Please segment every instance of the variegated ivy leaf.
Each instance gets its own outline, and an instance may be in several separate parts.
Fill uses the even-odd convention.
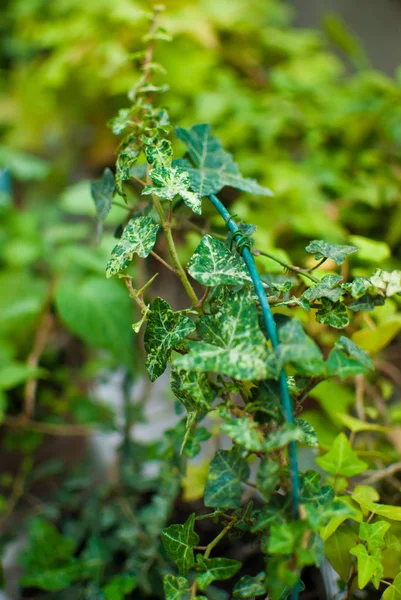
[[[189,598],[189,585],[187,579],[183,577],[176,577],[170,574],[164,576],[163,587],[166,600],[183,600]]]
[[[274,302],[274,307],[281,306],[298,306],[300,307],[307,312],[310,312],[311,308],[309,303],[304,297],[300,297],[292,296],[287,300],[283,300]]]
[[[116,186],[117,191],[120,195],[125,196],[122,186],[123,181],[127,181],[131,179],[131,169],[135,164],[139,156],[139,149],[133,146],[127,145],[122,151],[119,155],[116,162],[116,174],[115,178]]]
[[[224,422],[221,426],[221,431],[232,439],[238,445],[250,451],[262,451],[264,440],[264,435],[258,427],[257,423],[251,418],[244,417],[242,418],[231,419]]]
[[[185,575],[195,564],[193,548],[199,543],[199,536],[194,532],[195,516],[194,512],[183,525],[177,524],[171,525],[162,531],[161,537],[165,549],[168,555],[174,560],[181,574]]]
[[[362,276],[358,276],[351,282],[343,283],[341,287],[351,295],[355,299],[359,299],[365,295],[368,290],[370,292],[375,290],[374,286],[373,286],[371,281],[366,277]],[[378,290],[375,292],[378,293]]]
[[[196,570],[202,572],[196,577],[200,590],[204,590],[214,581],[220,581],[228,579],[234,576],[241,567],[241,562],[227,558],[205,558],[199,554],[197,556],[197,562],[195,566]]]
[[[218,193],[223,187],[228,186],[255,194],[271,196],[272,192],[268,189],[259,185],[255,180],[243,178],[236,164],[229,153],[224,150],[219,140],[215,137],[210,135],[210,125],[204,124],[198,124],[188,130],[181,128],[176,129],[177,138],[184,142],[187,148],[192,164],[189,160],[183,159],[178,160],[174,163],[190,174],[191,188],[202,196]]]
[[[147,162],[154,168],[170,166],[171,164],[173,153],[171,144],[167,139],[163,139],[155,143],[151,143],[153,140],[149,140],[150,143],[147,144],[145,151]]]
[[[150,178],[155,186],[146,186],[141,193],[144,195],[154,194],[163,199],[172,201],[177,195],[181,197],[186,205],[197,214],[201,214],[201,198],[198,193],[189,190],[190,183],[190,179],[188,174],[180,169],[169,166],[154,167],[150,172]]]
[[[349,293],[354,300],[348,307],[351,311],[372,311],[376,305],[384,305],[384,291],[374,286],[369,278],[362,276],[358,276],[351,282],[342,284],[341,287]]]
[[[390,272],[384,271],[378,268],[374,273],[370,280],[373,285],[380,290],[385,290],[386,296],[388,297],[397,294],[401,294],[401,271],[397,270]]]
[[[268,359],[269,365],[272,371],[278,377],[280,370],[287,364],[291,364],[295,366],[299,375],[318,375],[323,373],[325,369],[322,353],[314,341],[305,332],[300,322],[296,319],[292,319],[278,329],[278,333],[279,345]]]
[[[264,581],[265,573],[263,572],[255,577],[246,576],[242,577],[236,584],[233,590],[233,598],[235,599],[250,600],[260,596],[266,596],[266,590],[263,581]]]
[[[193,371],[177,370],[173,368],[171,372],[171,377],[170,381],[172,390],[174,394],[184,405],[188,413],[200,413],[209,411],[216,394],[211,387],[207,377],[204,373]]]
[[[341,302],[336,302],[334,303],[329,300],[325,298],[322,298],[322,307],[317,311],[316,316],[316,320],[320,323],[325,324],[338,329],[342,329],[348,326],[349,322],[349,318],[346,305]]]
[[[133,112],[132,108],[124,108],[119,110],[118,115],[109,121],[108,125],[110,126],[114,135],[119,135],[129,126],[133,123],[131,118],[130,118]]]
[[[174,312],[166,301],[161,298],[156,298],[152,304],[144,339],[145,348],[148,354],[146,361],[146,365],[151,381],[154,381],[165,371],[172,349],[184,339],[189,333],[195,329],[194,323],[185,315],[181,312]]]
[[[301,429],[303,433],[298,440],[301,443],[307,446],[314,447],[318,447],[319,445],[317,435],[313,427],[306,421],[302,419],[296,418],[298,419],[294,419],[294,424]]]
[[[338,376],[339,378],[344,379],[349,376],[354,376],[360,374],[364,374],[370,370],[374,369],[372,361],[366,352],[364,351],[348,338],[341,336],[334,346],[329,355],[326,365],[329,374]]]
[[[201,214],[201,199],[199,194],[190,190],[190,176],[181,169],[171,165],[173,154],[171,144],[168,140],[163,139],[154,144],[152,140],[145,140],[147,144],[145,152],[148,163],[153,167],[149,174],[154,186],[146,186],[141,193],[144,195],[154,194],[162,199],[172,201],[177,195],[181,197],[186,205],[197,214]]]
[[[249,465],[236,448],[229,451],[218,450],[210,465],[208,478],[205,489],[204,498],[204,502],[205,506],[216,508],[238,508],[241,503],[241,482],[247,480],[249,476]]]
[[[238,254],[231,252],[223,242],[209,235],[205,235],[202,239],[188,263],[187,269],[190,275],[196,280],[206,286],[213,286],[222,284],[229,285],[235,285],[252,282],[245,268],[244,263]]]
[[[321,281],[307,289],[302,295],[302,299],[303,298],[310,302],[319,299],[323,297],[328,299],[334,302],[338,301],[343,294],[344,293],[341,287],[338,287],[342,280],[342,276],[329,274],[323,277]]]
[[[198,371],[211,372],[216,372],[233,378],[247,381],[257,379],[265,379],[271,373],[267,364],[268,350],[265,337],[259,328],[257,311],[249,290],[245,288],[230,296],[222,307],[221,311],[201,318],[198,331],[202,341],[188,341],[189,352],[174,359],[175,368]]]
[[[98,224],[98,238],[100,238],[104,222],[111,209],[113,196],[115,189],[115,183],[114,176],[111,170],[107,168],[104,172],[101,179],[91,183],[91,194],[95,204],[96,208]]]
[[[155,244],[157,233],[159,226],[149,217],[140,216],[131,219],[125,228],[119,241],[112,251],[110,259],[107,264],[106,269],[106,275],[108,278],[116,274],[126,268],[132,260],[134,254],[138,254],[141,258],[148,256]]]
[[[305,248],[308,253],[315,254],[316,261],[325,258],[331,258],[337,265],[341,265],[349,254],[351,254],[359,250],[359,247],[348,245],[337,245],[328,243],[323,240],[313,240]]]

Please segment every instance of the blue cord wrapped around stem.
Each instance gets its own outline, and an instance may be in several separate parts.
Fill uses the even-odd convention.
[[[232,240],[236,237],[240,238],[239,244],[242,257],[246,265],[253,283],[261,307],[264,323],[273,348],[277,347],[279,343],[277,334],[277,330],[267,297],[250,249],[246,242],[246,237],[240,230],[230,214],[218,198],[214,195],[210,195],[209,200],[214,206],[223,218],[227,227],[232,235]],[[289,443],[289,465],[290,473],[293,515],[294,519],[299,519],[300,493],[300,487],[297,454],[296,442]],[[292,403],[284,370],[281,370],[279,378],[280,395],[282,405],[286,420],[289,424],[294,422],[293,416]],[[298,584],[292,590],[292,600],[298,599]]]

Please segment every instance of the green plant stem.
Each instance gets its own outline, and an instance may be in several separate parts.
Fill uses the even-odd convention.
[[[206,550],[204,554],[204,559],[208,559],[212,551],[215,547],[225,536],[231,529],[235,524],[238,521],[235,519],[230,522],[208,545]]]
[[[205,547],[204,559],[208,559],[212,551],[215,547],[225,536],[230,531],[237,521],[236,517],[228,517],[233,520]],[[191,599],[196,597],[198,585],[196,579],[191,587]]]
[[[169,270],[174,273],[177,274],[177,272],[175,268],[170,265],[160,256],[156,253],[157,252],[152,251],[149,253],[164,266]]]
[[[319,283],[319,279],[312,275],[311,274],[308,269],[303,269],[303,268],[288,264],[267,252],[255,249],[251,251],[254,256],[263,256],[272,260],[276,262],[282,266],[286,269],[294,272],[300,275],[302,275],[308,278],[315,283]],[[315,265],[317,266],[313,268],[316,268],[320,265]]]
[[[179,278],[192,304],[197,311],[201,311],[199,304],[199,300],[188,278],[179,258],[171,230],[171,222],[166,217],[161,203],[159,199],[156,195],[153,195],[153,202],[159,216],[161,224],[165,234],[171,260]]]

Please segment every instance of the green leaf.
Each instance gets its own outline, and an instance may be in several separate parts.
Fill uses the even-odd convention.
[[[102,590],[105,596],[106,600],[122,600],[132,591],[136,588],[136,577],[132,575],[126,574],[121,574],[113,577],[112,579]]]
[[[329,374],[334,375],[342,379],[360,374],[364,374],[369,370],[373,370],[374,367],[369,355],[348,338],[341,336],[334,346],[330,353],[326,364]]]
[[[194,512],[183,525],[176,524],[170,526],[163,530],[161,535],[162,541],[167,553],[175,562],[180,572],[185,575],[195,564],[193,548],[198,545],[199,537],[194,531],[195,517]]]
[[[189,413],[196,413],[209,411],[216,394],[211,387],[207,376],[203,373],[193,371],[177,370],[173,368],[171,371],[171,379],[170,377],[171,388],[174,394],[183,404]]]
[[[357,486],[352,494],[352,498],[359,503],[362,508],[390,520],[401,521],[401,507],[397,506],[380,504],[377,502],[379,499],[379,495],[375,489],[370,486]]]
[[[73,582],[81,579],[83,574],[82,565],[78,560],[71,560],[71,564],[66,566],[52,569],[44,569],[37,572],[26,573],[21,579],[20,582],[23,586],[38,588],[48,591],[60,591],[71,586]]]
[[[347,256],[359,250],[358,246],[342,245],[337,245],[328,243],[323,240],[313,240],[305,247],[306,251],[312,254],[315,254],[315,259],[320,260],[324,258],[331,258],[337,265],[341,265],[343,263]]]
[[[0,390],[8,390],[20,385],[31,379],[37,379],[46,375],[46,371],[41,368],[30,366],[25,363],[21,363],[14,361],[10,361],[0,367]]]
[[[188,343],[189,353],[175,358],[173,363],[176,368],[196,371],[215,372],[237,379],[244,380],[264,379],[271,373],[267,363],[268,350],[266,340],[259,328],[257,312],[251,293],[248,289],[243,289],[230,295],[219,313],[202,317],[198,329],[203,341]]]
[[[98,181],[92,182],[91,187],[91,192],[96,208],[98,223],[98,238],[101,235],[103,224],[111,209],[113,196],[115,189],[115,183],[114,176],[111,170],[107,168],[104,172],[101,179]]]
[[[302,539],[304,535],[307,524],[302,521],[295,521],[297,522],[285,523],[273,523],[270,529],[268,544],[268,552],[271,554],[287,555],[293,553],[298,545],[302,543]]]
[[[205,506],[220,508],[239,508],[241,501],[241,481],[246,480],[249,476],[249,467],[246,461],[236,449],[229,451],[218,450],[210,465],[207,483],[205,488],[204,499]]]
[[[363,261],[367,261],[375,263],[381,263],[391,256],[391,250],[387,243],[360,236],[354,235],[350,237],[351,242],[357,245],[359,250],[358,259]]]
[[[92,346],[109,350],[120,364],[125,364],[131,368],[132,356],[131,301],[120,283],[116,281],[107,281],[104,277],[89,276],[82,279],[78,279],[67,275],[61,282],[56,291],[55,301],[58,314],[62,321],[70,330],[87,343]]]
[[[201,198],[197,192],[190,191],[190,178],[187,173],[178,168],[172,167],[160,167],[150,170],[150,177],[154,186],[146,186],[141,193],[144,195],[154,194],[163,199],[173,201],[177,195],[181,197],[186,205],[197,214],[201,214],[202,203]]]
[[[37,518],[32,521],[30,528],[27,549],[21,556],[21,562],[24,567],[25,573],[21,583],[26,586],[36,587],[51,591],[61,590],[69,586],[74,581],[82,577],[82,565],[79,561],[74,559],[75,542],[71,539],[67,538],[60,534],[52,524],[42,519]]]
[[[341,302],[334,303],[327,299],[322,297],[322,306],[316,313],[316,320],[320,323],[325,324],[338,329],[342,329],[348,326],[349,322],[349,318],[346,305]]]
[[[360,460],[352,448],[345,434],[341,432],[334,441],[332,447],[328,453],[317,458],[316,461],[325,471],[334,475],[341,475],[345,477],[351,477],[360,473],[367,469],[368,465],[363,461]]]
[[[181,169],[171,166],[172,158],[172,149],[171,144],[167,139],[163,139],[155,143],[151,143],[146,146],[146,155],[148,163],[153,166],[149,176],[154,186],[146,186],[142,192],[143,195],[156,194],[159,198],[171,201],[178,195],[183,199],[185,204],[197,214],[201,214],[201,199],[198,193],[190,191],[190,178],[188,174]]]
[[[359,534],[359,539],[367,542],[368,550],[372,551],[377,548],[384,548],[386,544],[384,537],[391,525],[391,524],[385,521],[377,521],[373,523],[366,523],[364,522],[360,523]]]
[[[165,139],[161,139],[156,142],[147,144],[145,151],[147,161],[153,168],[166,167],[170,166],[172,161],[173,153],[172,146],[169,140]]]
[[[174,312],[166,301],[159,297],[154,300],[151,306],[151,311],[144,337],[145,348],[148,354],[146,361],[146,365],[151,381],[155,381],[165,370],[171,353],[172,348],[178,344],[191,332],[195,329],[194,323],[185,315],[181,312]]]
[[[151,217],[133,217],[129,222],[125,228],[119,241],[112,251],[111,255],[106,267],[106,276],[109,278],[126,268],[132,260],[134,254],[138,254],[141,257],[147,257],[154,247],[159,226],[154,222]]]
[[[358,571],[358,588],[363,589],[373,577],[378,569],[382,569],[381,559],[382,561],[382,552],[377,548],[370,553],[368,551],[364,545],[359,544],[348,551],[353,555],[357,557]]]
[[[164,577],[163,586],[166,600],[188,600],[189,596],[189,585],[187,579],[180,577],[176,577],[169,574]]]
[[[291,423],[286,423],[279,429],[269,433],[263,445],[263,450],[267,452],[271,452],[279,449],[287,445],[293,441],[299,441],[305,444],[305,432],[303,428]]]
[[[309,288],[302,294],[302,298],[304,298],[310,302],[314,301],[323,297],[328,299],[334,302],[338,301],[344,292],[339,285],[342,280],[341,276],[329,274],[329,275],[324,276],[320,282],[314,285]]]
[[[296,319],[291,319],[286,324],[281,326],[278,331],[279,345],[271,355],[268,360],[271,370],[278,377],[280,371],[286,364],[290,364],[294,365],[299,375],[318,375],[325,371],[325,367],[323,357],[319,348],[315,342],[305,332],[300,322]]]
[[[358,276],[350,283],[344,283],[341,287],[348,292],[349,292],[354,299],[359,299],[366,295],[366,291],[374,289],[371,281],[366,277],[362,276]]]
[[[263,451],[268,452],[273,451],[285,446],[292,441],[302,441],[303,444],[309,439],[303,427],[292,424],[284,424],[280,429],[271,432],[265,437],[258,428],[257,423],[250,418],[244,417],[225,421],[221,427],[221,431],[233,439],[234,442],[245,449],[253,451]],[[316,445],[314,438],[313,445]]]
[[[189,274],[197,281],[207,286],[213,286],[222,284],[231,285],[237,285],[247,283],[251,283],[251,279],[246,270],[245,265],[238,253],[231,252],[223,242],[209,235],[205,235],[202,239],[190,260],[187,267]]]
[[[234,442],[244,448],[253,451],[261,451],[263,447],[264,437],[262,432],[258,428],[257,423],[251,418],[243,417],[245,418],[237,418],[230,420],[226,420],[221,426],[221,432],[233,439]]]
[[[296,418],[294,421],[294,425],[302,430],[299,436],[298,441],[303,444],[310,447],[318,447],[319,445],[317,435],[313,427],[306,421],[304,419]]]
[[[265,575],[264,573],[261,573],[255,577],[245,576],[238,581],[234,587],[233,592],[233,596],[235,599],[250,600],[254,600],[255,597],[261,596],[266,594],[264,583],[263,583]]]
[[[193,458],[198,455],[201,449],[201,443],[208,440],[212,435],[206,428],[202,427],[197,427],[195,432],[191,432],[189,437],[185,444],[184,450],[184,454],[190,458]]]
[[[350,527],[346,525],[342,525],[338,530],[333,533],[325,543],[324,549],[325,555],[335,570],[340,576],[343,581],[347,582],[349,578],[351,561],[350,549],[355,546],[358,538],[357,533]]]
[[[196,577],[200,590],[203,590],[207,587],[214,581],[219,581],[228,579],[235,575],[241,567],[241,562],[232,559],[224,558],[205,558],[201,555],[197,554],[196,570],[202,573]]]
[[[115,177],[116,189],[120,195],[125,196],[122,185],[123,181],[129,181],[131,178],[131,170],[135,164],[137,160],[140,153],[138,148],[127,145],[121,152],[118,156],[116,163],[116,173]]]
[[[348,496],[341,496],[336,499],[338,503],[343,504],[348,511],[344,512],[340,511],[335,515],[330,516],[329,522],[320,529],[320,534],[324,542],[332,535],[345,520],[349,518],[358,522],[361,522],[363,519],[363,515],[362,511],[358,508],[357,504]]]
[[[392,585],[385,590],[382,596],[382,600],[401,600],[401,573],[396,576],[396,577],[393,582]]]
[[[219,140],[215,137],[210,135],[210,125],[204,124],[198,124],[188,130],[181,128],[176,128],[176,135],[186,146],[192,163],[185,159],[174,162],[189,173],[193,190],[204,196],[217,193],[225,186],[230,186],[250,193],[271,196],[272,192],[268,189],[261,186],[254,180],[243,178],[231,155],[224,150]]]
[[[132,108],[124,108],[119,110],[118,115],[112,119],[108,123],[111,128],[114,135],[120,135],[127,127],[133,123],[130,117],[132,113]]]

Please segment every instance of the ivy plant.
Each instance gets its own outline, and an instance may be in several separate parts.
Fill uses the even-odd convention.
[[[399,83],[370,70],[342,78],[340,63],[316,32],[289,29],[289,7],[279,0],[231,1],[227,23],[214,3],[177,0],[166,17],[137,3],[88,4],[67,0],[44,11],[41,1],[22,9],[12,2],[5,10],[4,68],[16,67],[5,88],[17,109],[3,111],[8,148],[1,146],[0,201],[1,217],[0,411],[4,432],[2,452],[20,457],[15,474],[6,464],[1,475],[0,518],[2,548],[21,532],[25,541],[17,559],[23,571],[17,596],[25,598],[108,600],[158,598],[175,599],[282,598],[312,593],[310,578],[329,560],[334,572],[328,586],[336,597],[400,598],[401,588],[399,410],[394,346],[382,352],[400,330],[401,273],[396,255],[399,238]],[[122,440],[106,478],[91,458],[71,468],[64,459],[93,431],[109,429]],[[176,423],[154,440],[138,441],[135,425],[145,421],[149,388],[176,412]],[[122,418],[96,399],[94,380],[121,373]],[[120,139],[115,168],[108,164],[112,140],[99,125],[120,100],[120,92],[132,83],[131,67],[140,77],[109,127]],[[50,189],[58,176],[70,180],[98,169],[100,177],[90,185],[94,206],[88,206],[89,185],[83,181],[66,188],[56,209]],[[40,464],[43,449],[58,436],[70,444],[62,455]],[[132,381],[141,375],[142,354],[150,385],[131,403]],[[52,157],[53,173],[48,163],[20,151],[21,145]],[[145,48],[132,55],[146,20]],[[170,91],[166,87],[158,54],[169,68]],[[173,44],[164,45],[170,38],[162,23],[179,33]],[[89,125],[98,132],[88,142],[81,134]],[[16,187],[17,202],[12,206],[8,175]],[[332,18],[336,38],[341,37],[341,25]],[[87,219],[96,210],[96,226]],[[257,173],[263,186],[247,175]],[[215,208],[229,210],[222,219]],[[72,113],[74,142],[70,144]]]
[[[399,508],[381,504],[374,488],[353,481],[370,466],[345,432],[337,434],[329,450],[316,458],[315,468],[295,472],[297,447],[313,449],[320,445],[312,424],[289,413],[283,395],[288,388],[299,411],[307,394],[324,381],[368,376],[373,369],[372,359],[344,332],[361,314],[372,311],[401,290],[401,272],[377,271],[347,280],[347,269],[337,271],[360,249],[354,244],[335,244],[319,239],[311,240],[304,250],[315,257],[316,264],[306,269],[278,261],[290,275],[261,281],[244,260],[245,255],[264,256],[251,239],[256,227],[236,224],[230,213],[217,229],[229,228],[227,235],[211,230],[204,234],[186,265],[181,259],[177,233],[183,215],[187,226],[197,228],[198,219],[221,202],[214,196],[228,188],[259,196],[261,202],[274,202],[274,192],[245,177],[206,123],[175,129],[175,143],[166,109],[158,107],[157,98],[166,89],[153,74],[163,69],[153,63],[154,43],[165,34],[158,29],[156,8],[141,69],[142,77],[129,94],[134,104],[122,110],[112,122],[113,132],[122,136],[116,166],[114,186],[108,170],[92,189],[101,223],[116,194],[127,203],[127,221],[107,266],[107,276],[122,277],[143,318],[134,330],[144,329],[147,374],[152,382],[164,374],[169,365],[172,392],[187,412],[186,425],[181,431],[181,454],[190,446],[192,458],[201,452],[203,433],[212,419],[217,419],[220,431],[229,441],[211,458],[203,498],[206,511],[194,512],[182,523],[168,525],[160,534],[164,550],[177,569],[164,577],[164,598],[215,598],[212,583],[231,579],[233,598],[296,598],[303,587],[302,574],[306,566],[320,566],[326,556],[349,591],[388,585],[384,598],[396,594],[398,572],[391,575],[395,584],[388,584],[386,554],[397,547],[396,536]],[[176,310],[162,297],[151,298],[153,277],[137,291],[129,272],[130,264],[150,255],[177,277],[189,302]],[[248,538],[265,557],[265,570],[253,577],[241,573],[241,562],[218,554],[223,538],[238,540]],[[303,324],[303,314],[313,311],[318,327],[326,327],[332,340],[332,348],[325,355]],[[217,535],[202,546],[198,532],[200,520],[211,519],[219,528]],[[260,290],[254,288],[256,277],[271,308],[264,308]],[[275,320],[266,326],[264,317],[272,308]],[[131,203],[133,185],[140,194],[136,203]],[[173,148],[185,153],[177,158]]]

